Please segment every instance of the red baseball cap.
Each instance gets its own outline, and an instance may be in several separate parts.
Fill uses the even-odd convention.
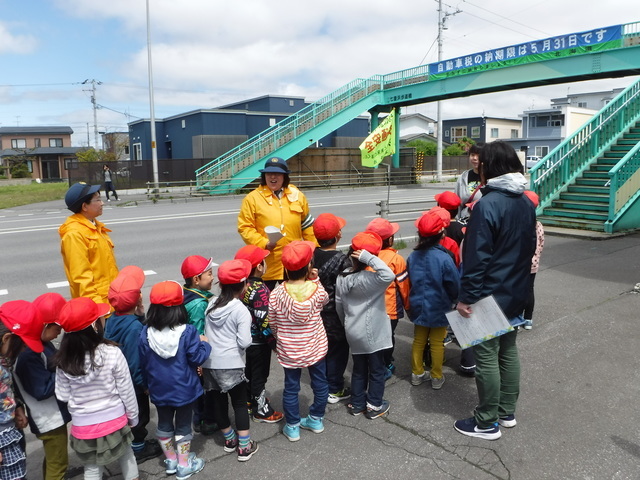
[[[183,262],[181,268],[181,272],[184,279],[192,278],[192,277],[200,275],[206,271],[212,268],[215,264],[211,258],[207,259],[204,257],[198,255],[194,255],[186,258]]]
[[[23,300],[16,300],[4,303],[0,308],[0,318],[3,324],[14,334],[20,337],[27,346],[36,353],[41,353],[44,349],[41,339],[44,324],[39,309],[31,303]]]
[[[249,260],[242,258],[240,259],[236,259],[223,262],[218,269],[218,278],[221,284],[226,285],[240,283],[246,281],[253,268]]]
[[[108,293],[108,299],[111,305],[117,313],[129,311],[137,305],[141,294],[141,289],[145,280],[145,275],[142,269],[136,266],[127,266],[119,271],[117,276],[110,285]]]
[[[375,232],[371,231],[367,231],[358,233],[354,236],[351,242],[351,246],[354,251],[361,250],[365,250],[374,255],[378,255],[382,247],[382,239],[380,235]]]
[[[110,305],[105,303],[96,303],[91,298],[85,297],[79,297],[71,300],[64,305],[60,312],[58,324],[68,333],[77,332],[85,329],[95,322],[98,318],[107,314],[110,312]]]
[[[436,212],[432,211],[428,211],[423,214],[420,218],[416,220],[415,225],[417,228],[420,235],[424,237],[429,237],[437,234],[441,232],[444,228],[444,223],[442,219]]]
[[[313,226],[314,235],[319,240],[329,240],[335,238],[339,232],[346,224],[346,220],[330,213],[321,213],[315,220]]]
[[[253,268],[254,268],[258,265],[270,254],[270,250],[263,249],[255,245],[246,245],[238,250],[235,255],[234,259],[241,259],[248,260]]]
[[[449,226],[451,222],[451,216],[449,212],[449,211],[442,207],[438,206],[431,208],[429,211],[434,213],[442,219],[445,228]]]
[[[398,223],[390,223],[387,219],[381,218],[375,218],[366,226],[366,231],[375,232],[384,240],[394,235],[398,232],[400,227]]]
[[[447,210],[457,210],[461,204],[461,200],[458,195],[451,191],[446,191],[435,195],[434,197],[439,206]]]
[[[35,307],[39,310],[43,323],[44,324],[58,323],[58,320],[61,309],[68,301],[61,295],[58,293],[50,292],[41,295],[32,302]]]
[[[281,259],[284,268],[290,271],[297,271],[308,265],[311,261],[316,246],[313,242],[296,240],[284,246]]]
[[[172,281],[165,281],[155,284],[152,288],[150,294],[150,303],[165,306],[175,306],[183,304],[183,299],[184,295],[182,286],[178,282]]]
[[[536,207],[537,208],[539,204],[539,197],[535,192],[528,190],[527,190],[523,192],[525,196],[531,200],[535,208]]]

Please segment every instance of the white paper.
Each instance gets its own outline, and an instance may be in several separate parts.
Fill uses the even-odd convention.
[[[461,315],[455,310],[446,314],[450,324],[460,345],[463,349],[483,342],[514,330],[499,306],[496,302],[493,296],[489,296],[471,305],[472,313],[470,317],[466,318]]]
[[[267,226],[264,230],[267,235],[268,238],[270,243],[277,243],[284,236],[280,230],[280,229],[274,226]]]

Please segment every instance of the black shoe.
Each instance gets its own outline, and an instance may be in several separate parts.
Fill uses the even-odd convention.
[[[162,448],[159,443],[155,440],[148,440],[144,442],[144,446],[141,450],[137,451],[134,450],[134,455],[138,464],[142,463],[150,459],[155,458],[163,454]]]
[[[218,424],[214,422],[212,423],[208,423],[204,421],[201,421],[200,429],[200,433],[203,435],[208,436],[213,434],[219,430]]]

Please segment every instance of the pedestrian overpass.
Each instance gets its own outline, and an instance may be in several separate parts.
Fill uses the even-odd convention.
[[[213,194],[229,193],[243,187],[257,177],[266,159],[272,156],[289,158],[368,110],[372,115],[372,129],[377,126],[379,112],[388,112],[392,108],[501,91],[603,78],[621,77],[640,74],[640,21],[539,40],[476,53],[383,75],[353,81],[234,148],[196,171],[197,187]],[[559,175],[546,172],[544,165],[555,168],[582,170],[589,167],[586,158],[577,166],[559,166],[557,159],[551,162],[541,162],[532,173],[534,185],[544,190],[541,208],[550,206],[554,197],[563,191],[564,186],[549,187],[546,182],[552,177],[566,181],[575,177],[574,173]],[[621,135],[628,122],[619,121],[614,129]],[[635,123],[640,117],[639,107],[633,119],[626,119]],[[614,138],[611,127],[600,126]]]

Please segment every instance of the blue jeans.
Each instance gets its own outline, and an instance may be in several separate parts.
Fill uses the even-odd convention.
[[[186,441],[191,440],[192,436],[191,424],[193,415],[193,403],[180,406],[160,406],[156,405],[157,414],[158,418],[156,434],[158,438],[169,438],[174,436],[183,436],[182,441]]]
[[[298,396],[300,389],[301,368],[294,369],[284,368],[284,373],[283,408],[286,421],[288,425],[298,425],[300,422],[300,409]],[[326,378],[326,364],[324,358],[315,364],[308,367],[314,398],[313,404],[309,407],[309,414],[315,417],[324,417],[328,394],[328,384]]]
[[[365,408],[368,404],[374,407],[378,407],[382,405],[385,385],[385,378],[386,366],[384,356],[386,350],[381,350],[376,352],[368,354],[353,354],[353,367],[351,385],[351,403],[355,409]]]

